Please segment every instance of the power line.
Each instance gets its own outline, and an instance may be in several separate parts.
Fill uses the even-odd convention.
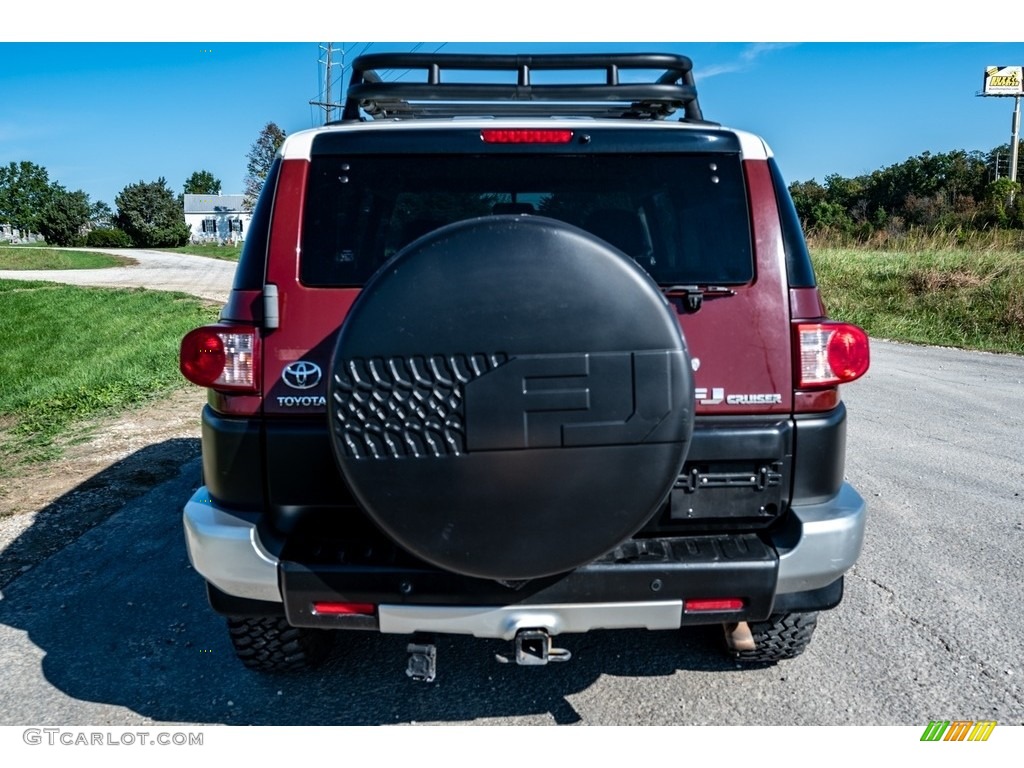
[[[393,79],[397,80],[412,70],[407,70],[396,77],[393,77],[393,70],[387,69],[380,73],[382,80],[389,80]],[[408,53],[414,53],[418,48],[422,46],[422,43],[417,43]]]
[[[345,59],[346,55],[345,43],[340,43],[341,47],[337,52],[341,54],[340,62],[333,61],[334,43],[320,44],[319,49],[325,52],[325,60],[318,58],[318,68],[317,73],[319,99],[309,101],[310,106],[323,107],[325,115],[324,124],[332,122],[332,114],[334,109],[343,109],[344,94],[346,89],[345,75],[346,65]],[[333,83],[332,68],[337,66],[341,68],[340,102],[332,100]],[[380,74],[382,80],[399,79],[410,72],[411,68],[394,77],[393,70],[385,70]],[[362,48],[357,52],[353,52],[353,56],[357,57],[365,53],[375,43],[370,42],[362,44]],[[426,42],[418,42],[408,53],[414,53],[424,46]],[[443,41],[432,53],[437,53],[449,43]],[[360,43],[353,43],[351,47],[355,48]],[[319,90],[322,82],[323,89]]]
[[[414,53],[426,43],[420,42],[415,45],[408,53]],[[408,69],[393,79],[397,80],[409,73],[412,69]],[[436,53],[439,49],[448,43],[443,43],[433,52]],[[382,74],[382,79],[389,79]],[[385,70],[386,73],[392,70]]]

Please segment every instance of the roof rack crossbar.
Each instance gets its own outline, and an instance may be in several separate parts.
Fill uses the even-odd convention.
[[[487,106],[486,114],[580,114],[654,119],[666,117],[681,108],[687,121],[703,122],[689,57],[670,54],[553,54],[525,56],[513,55],[435,54],[370,54],[355,59],[342,120],[361,120],[363,115],[398,118],[472,114],[481,114],[481,107]],[[532,82],[533,72],[570,71],[602,71],[605,83],[551,84]],[[500,82],[445,82],[444,71],[514,72],[516,84]],[[378,72],[389,69],[421,70],[421,79],[385,82]],[[632,82],[622,74],[630,70],[665,70],[654,81]],[[612,102],[623,105],[619,111],[609,109]]]

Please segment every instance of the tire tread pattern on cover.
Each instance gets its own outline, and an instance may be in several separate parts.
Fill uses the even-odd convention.
[[[371,459],[458,455],[466,453],[464,401],[464,385],[503,364],[508,359],[504,354],[396,357],[347,360],[336,369],[334,398],[337,404],[335,429],[347,455],[355,459]]]

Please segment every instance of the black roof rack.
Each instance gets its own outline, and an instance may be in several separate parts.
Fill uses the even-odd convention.
[[[662,119],[682,108],[685,121],[704,122],[697,96],[690,58],[672,54],[559,54],[527,55],[382,53],[359,56],[354,62],[342,118],[343,122],[371,118],[409,118],[471,116],[582,116],[645,119]],[[603,72],[604,83],[531,83],[532,74],[543,71]],[[444,71],[515,73],[515,84],[498,82],[471,83],[442,81]],[[385,82],[377,72],[390,69],[424,72],[422,79]],[[624,70],[664,71],[661,75],[642,83],[620,78]]]

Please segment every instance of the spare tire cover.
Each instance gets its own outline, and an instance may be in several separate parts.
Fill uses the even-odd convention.
[[[490,216],[447,225],[413,242],[382,267],[366,285],[343,323],[333,358],[329,396],[332,442],[342,473],[361,507],[393,540],[423,560],[455,573],[501,580],[521,580],[569,571],[607,552],[639,530],[666,499],[682,467],[693,428],[693,384],[690,362],[677,320],[651,278],[622,252],[587,232],[555,220],[532,216]]]

